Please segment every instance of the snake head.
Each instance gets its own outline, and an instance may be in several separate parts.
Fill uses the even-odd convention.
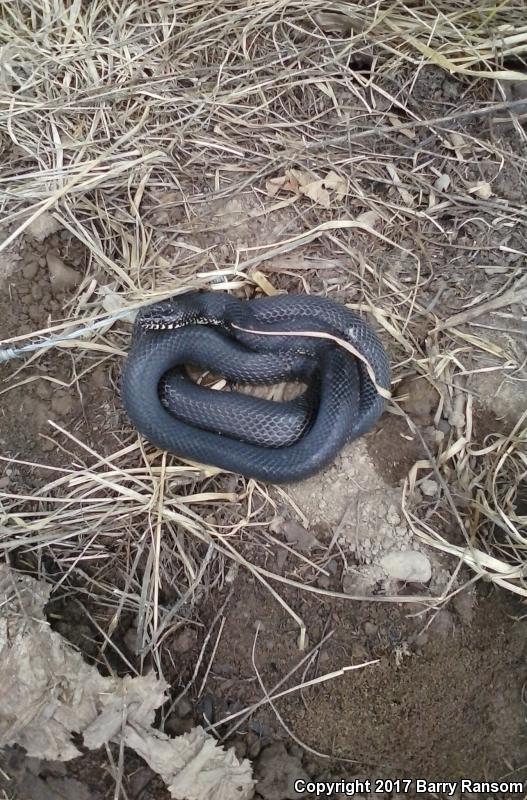
[[[148,306],[142,310],[138,317],[139,326],[144,330],[171,330],[190,325],[200,324],[205,325],[219,325],[223,324],[221,319],[216,319],[213,314],[207,314],[204,309],[200,293],[192,292],[173,297]]]

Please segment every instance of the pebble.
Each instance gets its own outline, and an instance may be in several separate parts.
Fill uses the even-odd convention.
[[[51,405],[52,409],[57,415],[62,416],[67,416],[71,411],[73,407],[73,403],[72,398],[68,395],[56,395],[52,398]]]
[[[40,381],[37,385],[36,389],[36,393],[39,398],[43,400],[48,399],[51,395],[51,389],[47,381]]]
[[[92,380],[95,386],[99,388],[104,388],[107,384],[107,376],[106,371],[103,366],[99,366],[94,369],[92,373]]]
[[[57,256],[52,253],[47,253],[47,264],[49,272],[52,289],[54,293],[58,293],[62,291],[75,288],[82,281],[82,276],[75,270],[66,264]]]
[[[28,312],[30,319],[34,322],[39,322],[41,319],[41,306],[39,305],[33,304],[29,306]]]
[[[294,520],[290,520],[283,523],[281,527],[281,531],[284,535],[288,543],[296,545],[297,548],[300,552],[309,553],[315,546],[320,545],[316,537],[299,523]]]
[[[432,572],[430,561],[427,556],[422,553],[414,551],[408,551],[404,552],[396,551],[391,551],[384,556],[380,562],[381,566],[389,576],[399,581],[408,582],[426,583],[430,580]]]
[[[316,582],[318,587],[324,589],[329,589],[330,587],[330,577],[326,575],[323,574],[318,577]]]
[[[371,622],[368,621],[364,623],[364,632],[367,637],[373,637],[377,635],[378,630],[378,626],[375,624]]]
[[[247,746],[245,741],[243,737],[237,736],[234,741],[230,744],[234,749],[235,754],[237,758],[240,762],[246,757],[247,753]]]
[[[249,731],[246,738],[247,756],[252,760],[256,759],[260,753],[261,749],[261,739],[259,735],[252,731]]]
[[[464,625],[470,625],[472,622],[475,610],[476,594],[474,588],[466,588],[452,597],[452,603],[454,608]]]
[[[36,283],[32,285],[31,290],[32,299],[37,301],[42,299],[44,293],[42,288],[40,284]]]
[[[396,509],[393,505],[389,507],[386,517],[386,521],[391,525],[396,526],[401,524],[401,518]]]
[[[34,239],[41,242],[49,236],[59,230],[61,226],[53,216],[48,212],[43,212],[34,220],[30,223],[26,229],[27,233]]]
[[[439,490],[439,486],[436,480],[430,479],[423,479],[421,482],[419,487],[423,495],[429,497],[433,497],[437,495]]]
[[[452,633],[454,629],[454,622],[452,614],[447,609],[443,608],[436,613],[429,627],[430,632],[439,637],[445,637]]]
[[[138,629],[135,625],[131,625],[123,636],[123,641],[129,652],[134,654],[136,653]]]
[[[189,733],[194,726],[193,719],[181,719],[176,716],[172,716],[165,722],[165,732],[175,737],[180,736],[186,733]]]
[[[196,643],[197,637],[196,631],[192,628],[186,628],[175,635],[172,644],[172,649],[179,653],[185,653],[191,650]]]
[[[190,716],[193,710],[193,706],[191,702],[188,698],[184,697],[177,703],[176,709],[178,716],[182,718],[186,718]]]
[[[32,260],[27,262],[26,262],[22,268],[22,273],[23,277],[27,280],[33,280],[38,273],[39,269],[39,265],[37,260]]]
[[[411,416],[415,416],[426,419],[432,419],[439,401],[439,397],[437,392],[433,386],[424,378],[412,379],[414,378],[408,378],[402,381],[398,389],[397,396],[401,398],[406,397],[402,402],[405,411]]]

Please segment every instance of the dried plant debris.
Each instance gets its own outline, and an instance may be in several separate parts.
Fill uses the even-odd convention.
[[[243,800],[252,796],[253,781],[249,761],[238,762],[233,750],[226,751],[199,727],[180,737],[172,739],[152,728],[155,712],[166,700],[166,684],[152,672],[145,676],[118,678],[103,678],[94,667],[86,664],[79,653],[49,627],[42,610],[49,597],[50,587],[29,577],[20,575],[3,566],[0,570],[0,661],[3,676],[0,706],[0,746],[19,744],[30,756],[55,761],[66,761],[81,754],[71,740],[72,733],[81,734],[86,747],[95,749],[108,742],[124,742],[145,759],[151,768],[164,778],[172,797],[182,800]]]

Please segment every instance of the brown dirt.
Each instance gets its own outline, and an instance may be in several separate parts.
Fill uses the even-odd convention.
[[[51,426],[48,421],[53,421],[90,447],[100,452],[109,452],[118,445],[114,433],[119,430],[121,419],[112,365],[102,354],[84,357],[80,365],[75,349],[53,349],[39,358],[33,369],[16,374],[23,362],[15,360],[0,366],[0,382],[5,391],[0,396],[0,445],[4,454],[24,460],[69,467],[73,456],[85,460],[87,452]],[[0,341],[46,329],[68,318],[71,312],[73,291],[52,289],[47,262],[48,255],[57,256],[78,272],[80,281],[86,268],[84,247],[65,232],[52,235],[42,243],[26,237],[22,253],[11,253],[9,268],[2,281],[2,303],[0,309]],[[17,474],[17,467],[7,467],[7,475]],[[26,344],[25,340],[11,345]],[[24,475],[36,475],[38,470]]]
[[[419,635],[424,618],[409,619],[407,611],[392,606],[365,604],[357,605],[289,597],[295,610],[307,621],[310,644],[318,641],[325,631],[335,630],[316,664],[304,675],[297,673],[294,683],[376,658],[379,662],[275,703],[287,727],[308,746],[333,757],[329,763],[305,753],[304,764],[313,775],[329,768],[335,774],[420,776],[432,780],[452,780],[470,775],[496,779],[508,771],[508,764],[522,765],[527,743],[524,715],[517,688],[525,679],[525,623],[510,620],[521,612],[520,604],[491,591],[479,598],[470,623],[464,622],[457,610],[442,611],[426,634]],[[268,594],[243,577],[238,583],[208,685],[217,702],[216,715],[239,700],[245,705],[262,697],[250,658],[258,627],[254,662],[268,691],[300,659],[292,620],[270,601]],[[242,731],[261,730],[263,742],[276,736],[289,739],[270,711],[259,711]],[[337,759],[351,759],[355,765],[344,764]]]

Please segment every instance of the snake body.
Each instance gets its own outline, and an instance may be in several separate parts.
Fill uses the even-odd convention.
[[[269,482],[284,483],[306,478],[329,464],[345,443],[362,435],[378,421],[385,403],[377,388],[389,389],[390,379],[388,358],[377,336],[360,317],[333,300],[303,295],[283,295],[246,301],[215,292],[192,292],[141,309],[134,324],[131,349],[123,370],[121,392],[124,408],[137,430],[158,447],[185,458]],[[254,398],[235,392],[219,392],[196,385],[184,373],[185,364],[210,370],[240,384],[264,384],[296,379],[307,384],[307,390],[296,400],[281,403]],[[351,346],[364,360],[356,358],[334,340]]]

